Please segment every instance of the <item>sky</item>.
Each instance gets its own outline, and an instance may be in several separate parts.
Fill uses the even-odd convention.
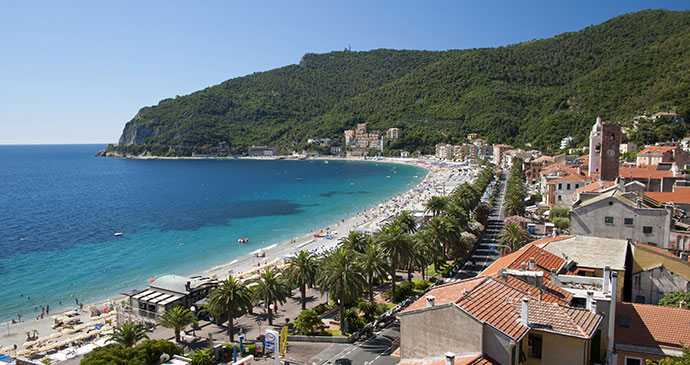
[[[0,1],[0,144],[112,143],[117,141],[125,125],[141,107],[154,105],[163,99],[187,94],[232,78],[297,63],[305,52],[323,53],[351,47],[352,51],[363,51],[381,48],[439,50],[502,46],[548,37],[598,24],[618,15],[650,8],[685,10],[690,8],[687,1],[591,1],[587,0],[567,2],[548,0],[526,1],[358,1],[126,1],[8,1]]]

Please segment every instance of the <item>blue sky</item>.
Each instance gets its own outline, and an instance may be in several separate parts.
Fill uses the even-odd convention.
[[[686,1],[529,1],[321,1],[110,1],[0,1],[0,144],[45,143],[93,143],[116,142],[125,124],[142,106],[155,105],[161,99],[186,94],[231,78],[295,63],[307,52],[323,53],[351,46],[353,52],[381,48],[438,50],[501,46],[578,30],[625,13],[651,8],[684,10],[690,7]]]

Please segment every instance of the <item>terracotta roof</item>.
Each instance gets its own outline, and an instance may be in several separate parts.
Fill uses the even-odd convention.
[[[674,177],[674,174],[672,170],[658,170],[656,165],[646,165],[638,167],[627,167],[621,166],[619,169],[619,176],[626,178],[632,178],[647,179],[645,178],[659,179],[667,177]]]
[[[539,293],[534,287],[528,286],[532,291],[532,295],[520,289],[527,287],[518,279],[512,277],[508,280],[503,280],[488,276],[484,276],[437,287],[427,293],[436,297],[436,305],[448,304],[454,302],[470,315],[481,321],[486,322],[517,341],[525,335],[530,328],[520,322],[520,307],[522,298],[529,298],[530,318],[530,324],[538,327],[543,330],[549,330],[565,335],[590,338],[602,316],[593,313],[538,300]],[[426,308],[426,298],[420,298],[403,312]],[[547,296],[551,295],[550,290],[546,290]],[[555,292],[554,296],[561,293]]]
[[[681,344],[690,344],[690,310],[671,307],[667,307],[645,304],[628,303],[618,302],[616,306],[616,316],[615,343],[655,347],[662,347],[676,349],[681,349]],[[625,321],[627,317],[628,326],[624,326]]]
[[[649,197],[659,202],[665,203],[669,202],[686,204],[690,204],[690,188],[686,187],[676,187],[673,192],[645,192],[644,194]]]
[[[616,185],[615,182],[611,181],[603,181],[599,180],[576,189],[576,192],[580,193],[585,192],[594,192],[602,190],[613,186]]]
[[[426,307],[426,296],[431,295],[435,296],[435,305],[437,306],[450,303],[457,303],[463,295],[463,290],[469,292],[486,280],[487,276],[479,276],[477,277],[471,278],[447,284],[440,285],[435,287],[426,294],[425,297],[419,299],[405,309],[404,312]]]
[[[584,176],[577,174],[569,174],[565,176],[555,180],[556,181],[580,181],[584,182],[585,180]]]
[[[540,298],[542,301],[564,305],[569,304],[573,297],[573,294],[550,283],[550,275],[544,275],[544,279],[541,292],[534,285],[515,276],[511,275],[505,275],[505,278],[497,273],[490,276],[498,280],[503,280],[508,285],[524,292],[536,298]]]
[[[480,275],[484,275],[496,273],[502,268],[515,269],[520,269],[522,262],[528,263],[530,258],[534,258],[536,264],[539,268],[548,273],[553,269],[559,269],[565,260],[535,245],[539,244],[566,239],[574,236],[557,236],[535,241],[526,245],[515,252],[500,258],[484,270]]]
[[[469,355],[465,356],[456,357],[454,364],[457,365],[487,365],[500,364],[497,362],[493,362],[490,358],[479,355]],[[443,357],[424,359],[412,359],[400,362],[399,365],[445,365],[445,356]]]
[[[677,147],[654,146],[653,146],[648,146],[636,154],[636,156],[660,156],[670,151],[674,151]]]
[[[532,161],[533,162],[537,163],[546,162],[553,162],[554,158],[550,156],[542,156]]]
[[[669,251],[659,247],[643,243],[637,242],[633,242],[633,246],[638,247],[640,247],[654,252],[680,260],[680,258]]]

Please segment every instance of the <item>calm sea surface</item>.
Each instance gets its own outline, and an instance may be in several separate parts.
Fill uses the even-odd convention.
[[[319,229],[413,186],[425,176],[425,170],[412,166],[365,162],[317,161],[193,160],[127,160],[92,157],[103,145],[51,145],[47,146],[0,146],[0,322],[11,319],[18,311],[26,317],[36,316],[33,307],[48,304],[55,309],[74,304],[74,296],[87,303],[130,289],[147,286],[147,279],[171,273],[188,274],[228,262],[257,249],[307,233],[312,228]],[[249,237],[249,243],[240,245],[236,242],[239,237]],[[123,236],[115,237],[114,232],[122,232]]]

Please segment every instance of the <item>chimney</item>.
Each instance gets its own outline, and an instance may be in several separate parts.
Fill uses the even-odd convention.
[[[558,275],[555,269],[552,269],[551,272],[551,281],[550,279],[551,284],[555,286],[559,286],[560,282],[557,275]]]
[[[528,298],[524,298],[522,299],[521,310],[521,323],[526,326],[529,326],[529,305]]]
[[[597,313],[597,303],[596,299],[593,298],[591,302],[591,305],[590,312],[595,313]]]
[[[445,355],[446,358],[445,365],[454,365],[455,363],[455,354],[452,352],[447,352]]]
[[[603,271],[603,275],[602,282],[603,280],[602,287],[602,292],[606,294],[609,293],[609,290],[611,278],[611,270],[609,266],[605,266],[605,267]]]
[[[525,262],[521,262],[521,269],[522,271],[526,270],[526,264]]]
[[[587,291],[586,294],[586,309],[591,311],[592,306],[592,302],[594,299],[594,295],[593,291]]]
[[[685,252],[681,252],[680,257],[681,260],[686,261],[688,260],[688,254]]]
[[[534,257],[531,257],[529,260],[529,266],[528,266],[530,271],[534,271],[536,266]]]
[[[681,302],[680,300],[679,307],[681,309],[687,309],[687,302],[683,300]]]
[[[429,296],[426,296],[426,307],[434,307],[435,305],[435,297],[431,295],[427,295]]]
[[[617,279],[618,273],[614,271],[611,274],[611,297],[609,314],[608,337],[610,339],[616,338],[614,336],[616,314],[617,290]],[[609,340],[608,344],[608,351],[613,354],[613,346],[615,341]]]
[[[642,199],[638,198],[636,200],[636,204],[637,208],[641,208],[642,206]]]

